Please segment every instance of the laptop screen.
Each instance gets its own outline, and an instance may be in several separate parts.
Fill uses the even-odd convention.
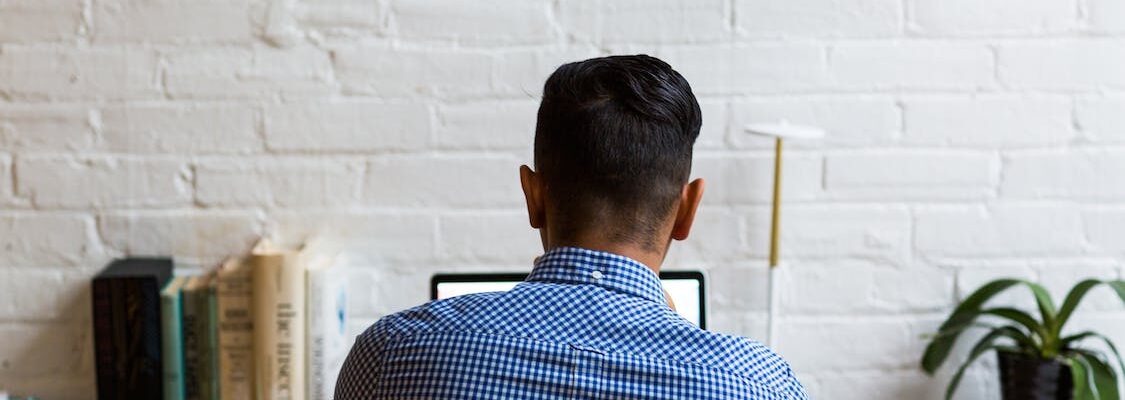
[[[694,271],[667,271],[660,273],[662,285],[675,304],[677,313],[701,328],[706,329],[705,286],[703,273]],[[436,274],[431,281],[431,299],[442,299],[474,293],[505,291],[509,290],[525,279],[527,274],[491,273],[493,274]]]

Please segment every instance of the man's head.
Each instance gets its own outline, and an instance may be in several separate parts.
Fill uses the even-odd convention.
[[[546,81],[539,111],[534,143],[535,173],[526,167],[521,168],[521,177],[532,226],[541,229],[545,247],[595,243],[613,246],[637,246],[651,252],[663,253],[671,239],[686,239],[702,190],[702,180],[689,183],[693,145],[701,127],[701,111],[687,81],[666,63],[653,57],[639,55],[598,58],[562,65]]]

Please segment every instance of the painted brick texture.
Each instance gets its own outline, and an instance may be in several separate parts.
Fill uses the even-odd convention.
[[[562,63],[606,54],[645,53],[663,58],[689,79],[705,114],[692,175],[708,181],[693,237],[673,245],[666,268],[706,270],[711,280],[711,323],[715,330],[761,338],[765,329],[771,142],[744,133],[746,123],[781,120],[820,125],[830,132],[825,140],[787,145],[782,244],[786,267],[779,346],[815,398],[852,399],[939,398],[951,371],[927,378],[916,368],[924,340],[959,299],[985,280],[1008,274],[1040,280],[1057,296],[1082,277],[1122,277],[1125,249],[1125,10],[1120,0],[705,0],[520,1],[386,0],[0,0],[0,338],[0,387],[50,398],[93,399],[88,279],[113,256],[171,254],[193,267],[208,267],[230,254],[245,252],[259,234],[290,242],[312,239],[348,253],[354,332],[385,314],[425,301],[430,274],[440,271],[525,271],[540,249],[538,234],[527,225],[516,171],[530,160],[538,97],[545,77]],[[1077,323],[1101,329],[1125,344],[1125,311],[1104,293],[1094,296]],[[957,398],[998,399],[993,363],[972,368]]]

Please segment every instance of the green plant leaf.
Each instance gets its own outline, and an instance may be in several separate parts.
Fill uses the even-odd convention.
[[[1057,315],[1056,325],[1054,329],[1056,333],[1061,332],[1062,329],[1080,303],[1083,297],[1091,290],[1100,284],[1105,284],[1111,288],[1124,303],[1125,301],[1125,281],[1120,280],[1102,281],[1095,279],[1088,279],[1082,281],[1075,285],[1067,295]]]
[[[955,373],[947,387],[945,399],[947,400],[951,399],[965,371],[976,359],[987,351],[998,348],[993,342],[997,339],[1005,336],[1001,328],[990,332],[980,339],[973,347],[968,357]]]
[[[1096,338],[1102,340],[1112,352],[1118,363],[1119,368],[1125,373],[1125,363],[1112,340],[1105,336],[1093,331],[1086,331],[1074,335],[1068,336],[1059,341],[1065,346],[1068,346],[1074,342],[1089,338]]]
[[[1103,281],[1095,279],[1088,279],[1082,281],[1075,285],[1067,295],[1058,313],[1055,325],[1052,329],[1056,334],[1060,332],[1083,298],[1090,290],[1101,284],[1105,284],[1111,287],[1122,301],[1125,302],[1125,281],[1118,280],[1112,281]]]
[[[976,317],[979,310],[984,303],[999,293],[1021,282],[1015,279],[1001,279],[987,283],[964,299],[938,329],[939,332],[948,332],[952,331],[961,332],[963,327],[971,323]],[[923,370],[929,374],[933,374],[947,358],[952,347],[959,335],[959,334],[944,335],[937,337],[928,344],[923,354],[922,363]]]
[[[956,332],[949,334],[939,334],[926,346],[921,363],[923,370],[929,374],[933,374],[947,358],[961,331],[981,315],[983,304],[998,294],[1016,285],[1022,284],[1028,287],[1036,297],[1037,304],[1043,317],[1043,326],[1050,326],[1055,317],[1054,304],[1046,290],[1037,284],[1019,279],[998,279],[985,284],[968,296],[965,300],[961,302],[939,328],[938,332]]]
[[[1125,281],[1121,280],[1113,280],[1115,281],[1110,281],[1104,282],[1108,285],[1113,289],[1121,300],[1125,303]]]
[[[1041,313],[1042,319],[1045,326],[1054,326],[1056,318],[1056,309],[1053,301],[1047,290],[1037,283],[1026,281],[1022,281],[1033,293],[1036,299],[1037,305]],[[1044,338],[1045,340],[1050,338]]]
[[[1088,279],[1080,282],[1073,287],[1066,296],[1059,310],[1055,326],[1051,328],[1054,332],[1061,332],[1061,328],[1067,321],[1073,312],[1080,303],[1083,297],[1093,288],[1102,283],[1099,279]]]
[[[1075,400],[1100,400],[1093,374],[1092,368],[1086,360],[1080,356],[1069,357],[1069,361],[1073,378],[1073,396]]]
[[[1085,331],[1080,333],[1072,335],[1067,336],[1060,339],[1060,344],[1066,346],[1070,346],[1074,342],[1080,341],[1088,338],[1097,335],[1097,333],[1092,331]],[[1069,350],[1069,347],[1064,348]]]
[[[1084,358],[1089,367],[1088,372],[1092,375],[1098,394],[1098,398],[1102,400],[1120,400],[1116,373],[1113,368],[1103,361],[1097,353],[1086,350],[1076,350],[1078,356]]]
[[[948,329],[948,330],[930,334],[925,334],[921,335],[922,339],[932,340],[941,337],[959,334],[965,330],[972,328],[997,329],[1001,326],[978,322],[972,322],[974,323],[966,324],[961,326]]]
[[[1024,311],[1013,308],[990,308],[981,311],[981,314],[997,316],[1008,319],[1021,325],[1027,329],[1030,335],[1038,335],[1041,339],[1046,338],[1048,333],[1043,325],[1033,317]]]
[[[1037,353],[1037,346],[1033,339],[1028,336],[1016,326],[1010,325],[997,328],[995,331],[999,332],[1000,335],[1012,339],[1018,344],[1018,348],[1036,353]]]

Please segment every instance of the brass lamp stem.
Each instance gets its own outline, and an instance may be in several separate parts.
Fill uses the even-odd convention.
[[[773,186],[772,211],[770,238],[769,265],[771,269],[779,265],[779,246],[780,212],[780,197],[782,162],[782,140],[779,136],[775,142],[775,156]]]

